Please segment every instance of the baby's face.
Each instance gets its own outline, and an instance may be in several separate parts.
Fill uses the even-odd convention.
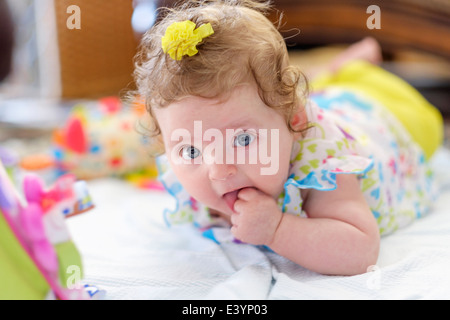
[[[237,86],[226,100],[187,97],[164,108],[156,109],[154,113],[160,127],[168,159],[174,172],[182,185],[191,196],[210,208],[230,215],[239,190],[246,187],[253,187],[275,198],[281,193],[288,174],[291,150],[294,137],[287,127],[284,117],[274,110],[265,105],[259,96],[256,87],[252,85]]]

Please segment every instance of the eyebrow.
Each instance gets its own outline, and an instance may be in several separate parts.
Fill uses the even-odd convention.
[[[254,119],[249,117],[245,117],[229,123],[222,127],[221,129],[236,129],[240,128],[244,129],[249,128],[255,129],[259,126],[258,125],[257,123],[253,121]]]

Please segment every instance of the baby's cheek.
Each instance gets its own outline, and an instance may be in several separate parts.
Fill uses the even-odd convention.
[[[180,182],[189,194],[193,197],[197,199],[199,196],[203,195],[205,191],[205,187],[204,183],[201,179],[197,178],[193,178],[188,176],[189,177],[179,177]]]
[[[200,176],[185,175],[184,177],[179,177],[177,176],[180,182],[189,195],[206,206],[210,206],[214,204],[215,196],[214,192],[213,192],[208,179],[204,179]]]
[[[269,196],[274,199],[277,199],[283,190],[284,183],[285,183],[287,179],[282,179],[281,177],[277,176],[261,176],[261,177],[258,182],[259,187],[258,189]]]

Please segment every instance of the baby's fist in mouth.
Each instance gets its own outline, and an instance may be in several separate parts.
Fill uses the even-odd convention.
[[[255,188],[243,188],[238,192],[236,200],[234,204],[234,212],[231,216],[231,220],[232,226],[231,231],[236,238],[246,243],[257,245],[269,245],[272,241],[282,217],[282,213],[277,204],[276,200],[270,196]]]

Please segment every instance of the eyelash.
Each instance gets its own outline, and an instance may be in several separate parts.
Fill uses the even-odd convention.
[[[258,138],[258,134],[256,132],[250,131],[241,131],[234,136],[233,143],[233,147],[247,147],[252,143]],[[243,146],[240,146],[235,143],[237,143],[237,139],[240,135],[244,135],[242,134],[247,134],[251,137],[250,140],[247,145]],[[184,157],[183,153],[186,148],[187,148],[193,148],[197,150],[199,154],[198,156],[200,156],[201,155],[198,149],[191,145],[183,145],[179,150],[179,156],[186,160],[193,160],[197,157],[192,158],[188,156],[190,158],[189,159]],[[190,154],[192,155],[192,149],[191,150]]]
[[[186,148],[193,148],[197,150],[199,152],[197,148],[196,148],[191,145],[184,145],[186,146],[182,146],[179,151],[179,156],[186,160],[193,160],[196,158],[188,158],[190,159],[185,158],[183,154],[184,150],[186,150]],[[192,150],[191,153],[192,155]]]
[[[245,131],[238,133],[235,137],[235,138],[233,142],[233,146],[237,147],[236,142],[237,144],[238,138],[241,135],[246,134],[251,137],[251,141],[245,146],[241,146],[241,147],[245,147],[249,145],[257,138],[257,134],[252,132]]]

